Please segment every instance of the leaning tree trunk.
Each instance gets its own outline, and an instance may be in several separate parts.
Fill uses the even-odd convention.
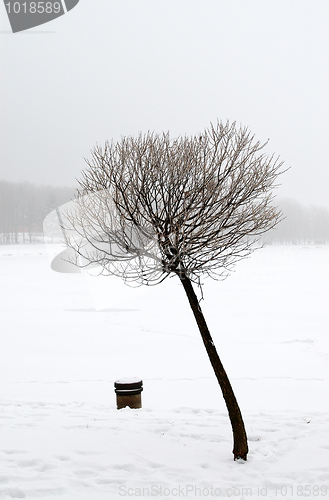
[[[178,273],[179,277],[182,283],[184,288],[197,323],[208,355],[223,394],[224,399],[228,410],[233,432],[233,448],[234,460],[240,459],[247,460],[248,446],[245,428],[241,413],[229,379],[219,357],[208,328],[197,297],[195,293],[190,279],[184,274]]]

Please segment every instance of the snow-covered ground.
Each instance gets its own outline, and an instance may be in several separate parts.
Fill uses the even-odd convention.
[[[59,274],[51,271],[45,245],[0,246],[1,311],[0,388],[0,498],[79,500],[116,500],[122,498],[282,498],[325,498],[329,496],[329,344],[328,337],[329,247],[266,247],[238,264],[234,273],[224,282],[205,281],[202,306],[219,353],[231,380],[245,420],[250,450],[247,463],[233,462],[231,428],[224,403],[182,288],[174,278],[155,287],[130,289],[113,277],[86,278],[83,274]],[[113,383],[117,378],[135,376],[143,378],[142,410],[117,410]]]

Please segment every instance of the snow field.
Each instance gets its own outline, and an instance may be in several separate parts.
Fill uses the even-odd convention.
[[[105,500],[140,497],[278,498],[325,497],[329,495],[328,380],[329,351],[327,302],[329,286],[328,247],[266,247],[238,264],[234,273],[224,282],[205,281],[202,306],[220,356],[229,375],[243,414],[249,439],[250,454],[246,463],[233,463],[231,429],[224,403],[182,288],[176,280],[170,279],[156,287],[129,289],[116,278],[53,273],[50,268],[44,245],[0,246],[1,305],[0,398],[0,498],[76,499]],[[135,376],[143,378],[142,410],[116,410],[113,382],[117,379]]]

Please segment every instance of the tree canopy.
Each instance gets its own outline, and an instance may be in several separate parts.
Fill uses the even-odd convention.
[[[87,160],[88,168],[83,171],[78,197],[73,208],[66,212],[66,230],[70,243],[79,257],[80,265],[99,265],[103,273],[117,274],[129,281],[150,284],[156,284],[172,273],[185,272],[194,282],[204,275],[223,277],[234,263],[252,251],[252,245],[259,235],[276,225],[280,218],[280,213],[272,205],[272,189],[281,169],[282,163],[277,157],[267,155],[264,151],[266,144],[257,141],[247,128],[219,122],[196,136],[171,139],[169,133],[157,134],[151,132],[135,137],[124,137],[117,143],[106,143],[104,148],[98,146],[93,150],[91,160]]]

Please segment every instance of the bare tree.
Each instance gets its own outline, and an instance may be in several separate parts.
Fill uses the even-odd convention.
[[[66,221],[60,223],[65,230],[67,243],[77,257],[76,264],[82,267],[99,266],[100,272],[119,275],[129,282],[151,285],[159,283],[170,275],[176,275],[182,283],[224,398],[233,430],[233,458],[247,460],[248,446],[244,422],[229,379],[219,357],[192,284],[199,284],[202,276],[224,278],[234,264],[254,250],[257,237],[278,223],[280,215],[272,205],[272,189],[283,164],[278,158],[264,154],[265,143],[257,142],[247,128],[239,128],[234,124],[219,122],[197,136],[171,140],[168,133],[160,135],[149,133],[136,137],[125,137],[117,143],[106,143],[104,148],[96,147],[80,182],[80,189],[74,207],[62,214]]]

